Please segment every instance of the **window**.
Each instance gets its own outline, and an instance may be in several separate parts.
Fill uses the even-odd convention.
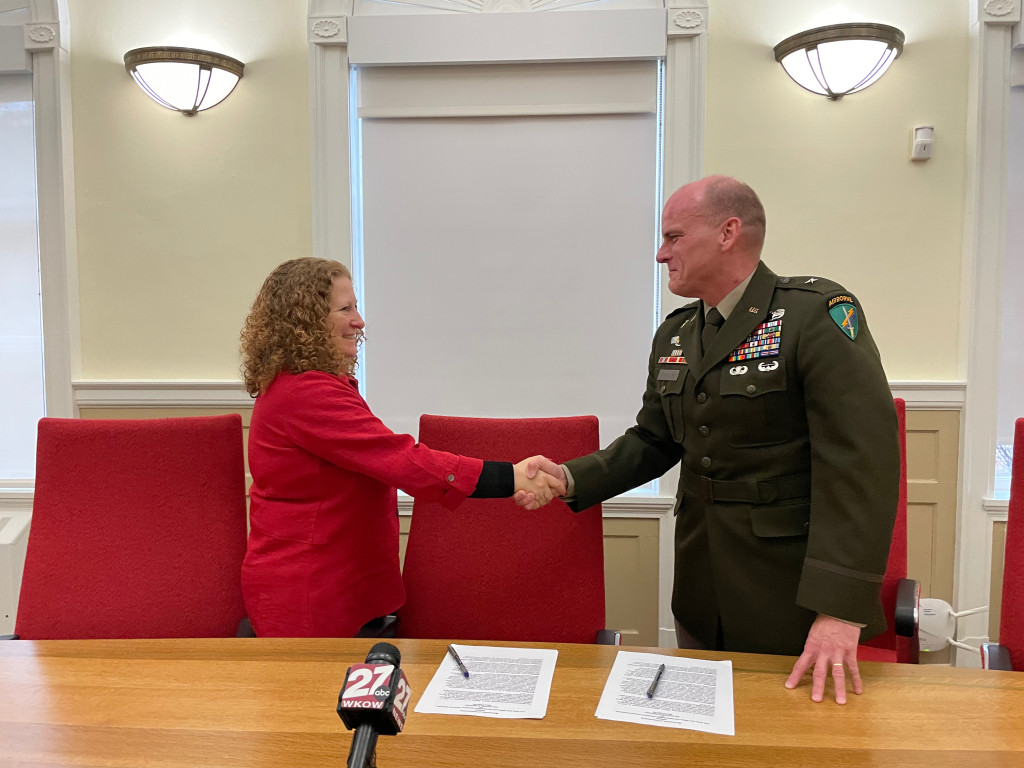
[[[352,128],[361,145],[361,220],[364,257],[354,259],[369,340],[360,371],[376,413],[394,430],[416,434],[419,413],[508,417],[597,414],[605,445],[632,424],[645,384],[650,342],[657,320],[658,268],[654,258],[658,242],[659,64],[649,61],[465,66],[360,68],[359,86],[360,122]]]
[[[1018,213],[1024,209],[1024,87],[1015,87],[1010,91],[1009,108],[1010,115],[1007,149],[1007,225],[1005,258],[1002,279],[1002,317],[1000,327],[999,405],[998,409],[995,472],[993,494],[995,499],[1008,499],[1013,449],[1015,419],[1024,418],[1024,319],[1021,312],[1021,300],[1024,289],[1024,221]]]
[[[44,415],[44,377],[35,159],[35,133],[31,74],[6,74],[0,76],[0,165],[4,170],[0,177],[0,424],[4,425],[4,437],[0,444],[0,481],[33,478],[37,420]]]

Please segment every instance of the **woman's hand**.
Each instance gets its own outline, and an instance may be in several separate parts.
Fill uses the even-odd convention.
[[[542,470],[538,472],[536,459],[540,459],[551,466],[556,466],[544,457],[531,457],[513,465],[515,485],[515,499],[517,504],[529,510],[535,510],[549,503],[554,497],[564,495],[566,491],[564,482]],[[531,462],[535,463],[533,467],[529,466]]]

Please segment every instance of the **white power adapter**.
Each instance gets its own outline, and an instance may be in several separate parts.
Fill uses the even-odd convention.
[[[941,599],[933,598],[921,598],[919,604],[919,647],[921,652],[932,652],[945,649],[949,644],[955,633],[957,617],[949,604]]]

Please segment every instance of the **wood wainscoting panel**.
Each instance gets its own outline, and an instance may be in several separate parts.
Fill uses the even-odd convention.
[[[622,645],[645,646],[658,646],[659,519],[631,517],[614,518],[604,517],[604,538],[606,621],[607,627],[622,632]]]
[[[996,521],[993,523],[992,542],[989,624],[988,634],[991,642],[998,642],[1001,613],[1001,603],[1004,568],[1006,532],[1007,521]]]
[[[921,582],[921,597],[933,597],[952,603],[954,594],[957,490],[960,420],[959,410],[907,410],[908,517],[908,576]],[[949,648],[922,657],[922,663],[949,663],[951,656]]]

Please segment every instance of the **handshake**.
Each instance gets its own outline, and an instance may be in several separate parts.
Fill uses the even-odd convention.
[[[513,466],[515,486],[514,502],[527,510],[535,510],[546,505],[555,497],[565,495],[567,490],[567,480],[562,466],[541,455],[537,455],[523,460]]]

